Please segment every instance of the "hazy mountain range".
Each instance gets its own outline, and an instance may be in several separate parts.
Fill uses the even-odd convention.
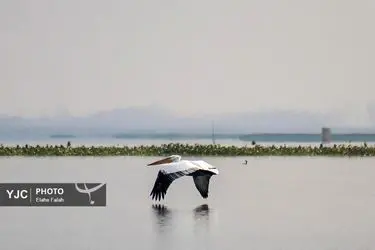
[[[212,133],[212,122],[214,122],[215,133],[320,133],[321,127],[326,126],[331,127],[334,132],[371,132],[375,131],[370,128],[354,128],[339,126],[340,122],[340,118],[333,114],[322,114],[304,113],[288,111],[280,111],[257,113],[246,112],[244,113],[232,113],[217,115],[206,115],[186,117],[178,116],[166,110],[159,107],[131,107],[133,108],[117,109],[97,113],[82,117],[67,116],[61,117],[24,118],[4,115],[0,117],[0,133],[4,135],[16,133],[43,134],[63,133],[72,134],[107,134],[145,132],[149,132],[153,133],[157,132],[202,133]]]

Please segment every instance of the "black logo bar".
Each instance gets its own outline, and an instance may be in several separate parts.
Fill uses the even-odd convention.
[[[0,206],[68,206],[101,207],[106,207],[106,183],[0,183]]]

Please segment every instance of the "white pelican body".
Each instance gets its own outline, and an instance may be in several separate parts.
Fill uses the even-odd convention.
[[[218,175],[219,173],[218,169],[215,167],[202,160],[191,161],[185,160],[181,160],[181,156],[177,155],[173,155],[158,161],[149,164],[146,166],[150,166],[159,165],[163,167],[158,173],[154,186],[150,194],[152,197],[152,199],[159,200],[164,199],[166,194],[167,190],[172,182],[177,179],[184,176],[192,176],[196,187],[199,192],[204,199],[208,198],[209,181],[212,175]]]

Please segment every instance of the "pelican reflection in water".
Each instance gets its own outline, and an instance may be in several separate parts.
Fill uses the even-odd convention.
[[[210,209],[209,211],[209,206],[206,204],[202,204],[204,205],[201,205],[197,207],[192,211],[194,211],[194,215],[196,219],[200,219],[206,217],[208,217],[209,213]]]
[[[207,239],[209,234],[209,217],[210,209],[207,204],[200,205],[189,211],[169,208],[165,205],[157,204],[152,204],[152,211],[155,218],[155,222],[152,226],[156,227],[156,232],[158,235],[155,245],[155,249],[178,249],[181,242],[174,240],[184,234],[189,238],[192,237],[191,239],[192,249],[202,249],[202,245],[207,250],[209,247]]]
[[[209,232],[210,222],[209,223],[210,216],[209,218],[210,209],[208,205],[206,204],[202,204],[194,209],[194,231],[196,235],[196,237],[201,238],[203,237],[204,239],[205,235]],[[203,238],[202,241],[204,241]]]
[[[171,211],[167,208],[167,206],[160,204],[153,204],[152,207],[154,214],[156,218],[157,223],[159,230],[164,231],[165,228],[171,225],[170,220],[172,215]]]
[[[173,214],[171,210],[165,205],[159,204],[154,204],[152,205],[153,215],[154,213],[156,219],[156,223],[158,226],[159,230],[164,231],[172,226]],[[210,210],[208,205],[206,204],[202,204],[193,209],[193,212],[194,220],[198,222],[199,221],[203,219],[206,221],[210,218],[208,218]]]
[[[160,221],[164,220],[168,217],[171,217],[171,211],[166,205],[158,204],[153,204],[152,207],[154,213],[159,220]],[[208,205],[207,204],[203,204],[193,209],[194,215],[197,218],[201,218],[207,216],[208,216],[210,210]]]
[[[155,211],[158,216],[164,216],[169,213],[170,213],[170,210],[167,208],[168,207],[162,204],[153,204],[152,207],[154,211]]]

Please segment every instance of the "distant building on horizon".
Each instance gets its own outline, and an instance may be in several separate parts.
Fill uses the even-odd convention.
[[[326,127],[323,127],[321,133],[321,139],[322,143],[331,143],[332,138],[331,129]]]

